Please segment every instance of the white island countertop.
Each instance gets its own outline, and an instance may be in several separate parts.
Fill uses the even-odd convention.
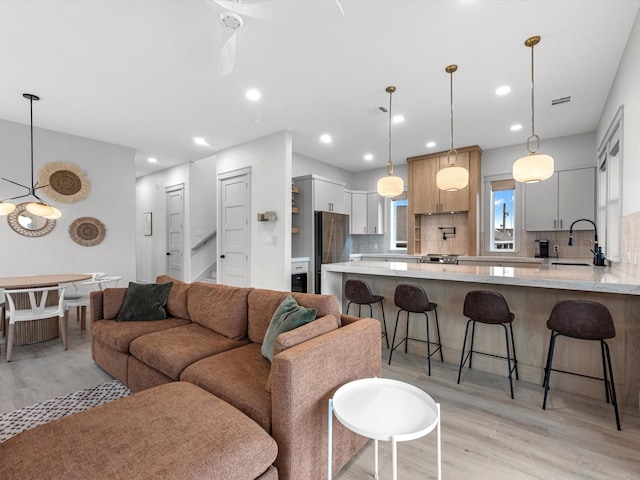
[[[640,278],[606,267],[562,265],[551,265],[552,261],[564,261],[556,258],[548,259],[536,268],[526,268],[491,266],[477,266],[431,263],[383,262],[369,261],[323,264],[322,269],[323,275],[334,273],[348,273],[391,277],[412,278],[531,287],[632,295],[640,295]],[[565,260],[571,262],[576,260]]]

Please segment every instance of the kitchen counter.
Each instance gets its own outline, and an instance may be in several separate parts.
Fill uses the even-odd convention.
[[[368,261],[327,264],[322,267],[322,293],[335,295],[344,312],[347,301],[343,298],[344,284],[348,279],[359,279],[368,283],[373,293],[382,296],[389,331],[393,332],[397,309],[394,303],[394,292],[398,284],[409,283],[424,287],[431,302],[437,303],[441,338],[445,362],[458,365],[467,318],[461,312],[467,291],[478,289],[496,291],[503,295],[516,318],[513,324],[520,379],[540,385],[543,378],[550,333],[546,326],[552,308],[559,301],[567,299],[580,299],[596,301],[606,306],[612,314],[617,336],[609,341],[618,396],[621,404],[637,406],[640,389],[640,278],[607,267],[562,265],[553,265],[552,262],[578,263],[582,260],[547,258],[538,267],[488,266],[457,265],[453,264]],[[599,342],[577,342],[563,338],[563,354],[554,359],[554,368],[596,377],[603,376]],[[558,373],[554,376],[552,387],[605,400],[601,381]],[[478,329],[476,341],[480,350],[496,355],[505,355],[504,336],[482,325]],[[494,373],[502,377],[506,368],[503,360],[482,356],[474,357],[473,368]],[[409,337],[425,338],[425,322],[411,322]],[[412,341],[409,345],[409,353],[426,357],[426,348]],[[508,394],[508,380],[495,383]],[[381,318],[379,308],[374,308],[374,317]],[[517,400],[518,390],[516,382],[515,391]]]

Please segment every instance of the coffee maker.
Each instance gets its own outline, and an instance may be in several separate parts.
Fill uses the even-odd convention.
[[[538,258],[547,258],[549,255],[549,241],[547,240],[535,240],[535,257]]]

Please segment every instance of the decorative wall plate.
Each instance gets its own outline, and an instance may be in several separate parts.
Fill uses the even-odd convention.
[[[106,229],[102,222],[95,218],[91,217],[82,217],[77,219],[70,225],[69,230],[70,235],[73,240],[80,245],[85,246],[95,246],[102,242],[106,233]]]
[[[78,166],[67,162],[49,162],[41,167],[39,171],[39,185],[47,185],[40,189],[45,195],[53,200],[65,203],[75,203],[85,198],[90,190],[90,182]]]

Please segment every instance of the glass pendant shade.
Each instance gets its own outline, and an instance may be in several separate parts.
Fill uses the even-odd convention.
[[[544,154],[532,153],[517,160],[513,165],[513,177],[516,181],[524,183],[533,183],[543,181],[551,177],[554,172],[554,161],[552,157]]]
[[[53,209],[53,213],[49,215],[44,216],[44,218],[51,220],[55,220],[61,218],[62,214],[62,212],[58,209],[54,207],[50,207]]]
[[[402,178],[397,176],[387,175],[387,176],[380,178],[377,183],[377,191],[379,195],[387,197],[393,197],[402,194],[404,190],[404,186]]]
[[[16,207],[15,205],[9,202],[0,202],[0,215],[7,215],[14,211]]]
[[[436,176],[436,184],[439,189],[452,192],[465,188],[468,184],[469,180],[469,173],[467,169],[453,165],[439,170]]]
[[[26,205],[26,210],[34,215],[45,217],[54,213],[54,209],[50,206],[43,203],[37,202],[32,202]]]

